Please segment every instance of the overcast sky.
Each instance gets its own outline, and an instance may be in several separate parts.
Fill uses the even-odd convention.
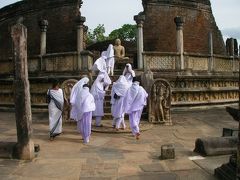
[[[86,24],[90,29],[94,29],[98,24],[104,24],[107,34],[111,32],[112,30],[120,27],[124,24],[128,23],[130,24],[134,24],[133,17],[135,15],[139,12],[143,10],[141,0],[83,0],[83,5],[81,9],[82,15],[87,18]],[[219,28],[222,32],[223,36],[228,37],[232,37],[236,38],[240,40],[240,0],[211,0],[213,12],[216,21]],[[4,6],[18,1],[17,0],[0,0],[0,8]]]

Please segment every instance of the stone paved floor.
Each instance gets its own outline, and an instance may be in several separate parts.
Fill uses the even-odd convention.
[[[116,179],[123,180],[214,180],[213,169],[228,161],[228,156],[207,157],[206,159],[191,161],[189,157],[198,155],[193,152],[195,139],[199,137],[210,136],[221,136],[223,127],[233,128],[237,126],[237,122],[234,122],[224,109],[212,109],[210,110],[194,110],[182,112],[173,112],[172,118],[174,123],[174,126],[160,126],[156,125],[151,129],[142,133],[140,141],[136,141],[132,135],[127,133],[121,134],[115,134],[93,133],[89,145],[83,145],[81,138],[77,132],[75,126],[64,124],[64,134],[56,138],[56,140],[51,142],[48,139],[48,133],[47,114],[33,114],[34,142],[40,145],[40,152],[36,158],[31,162],[5,159],[0,159],[0,180],[7,180],[17,179],[24,180],[52,180],[56,179],[63,180],[112,180]],[[11,142],[16,141],[15,119],[13,113],[0,112],[0,142]],[[159,160],[161,145],[171,143],[175,144],[176,159],[172,160]]]

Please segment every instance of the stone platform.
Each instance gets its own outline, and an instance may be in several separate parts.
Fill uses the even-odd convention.
[[[34,143],[40,145],[40,152],[33,161],[24,161],[5,159],[0,159],[0,179],[5,180],[67,180],[137,180],[135,179],[143,180],[147,179],[152,180],[217,180],[214,176],[214,169],[229,161],[229,156],[223,156],[203,157],[193,152],[195,141],[197,137],[222,136],[222,128],[233,128],[238,126],[237,122],[233,121],[224,109],[213,109],[209,110],[174,111],[172,114],[173,126],[167,126],[155,125],[150,129],[141,133],[140,140],[137,141],[130,133],[100,133],[92,132],[89,145],[84,145],[81,137],[76,130],[76,125],[67,123],[63,124],[63,134],[55,138],[55,141],[49,141],[48,113],[33,113],[33,137]],[[0,112],[0,142],[16,142],[16,130],[14,113]],[[163,144],[173,144],[175,147],[175,152],[176,158],[172,160],[160,160],[161,148]]]

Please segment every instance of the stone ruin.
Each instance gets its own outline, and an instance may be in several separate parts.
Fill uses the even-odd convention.
[[[206,106],[224,104],[230,104],[238,102],[238,88],[239,56],[228,56],[221,33],[217,26],[212,12],[210,0],[142,0],[144,11],[133,17],[137,25],[138,33],[136,51],[132,53],[134,68],[139,76],[144,72],[149,71],[152,77],[151,82],[144,82],[149,90],[152,88],[156,91],[148,91],[151,97],[158,96],[163,92],[160,85],[151,87],[152,83],[159,78],[165,80],[170,84],[171,90],[171,107],[176,108],[181,107]],[[93,53],[85,50],[86,48],[87,19],[81,13],[81,7],[85,2],[81,0],[24,0],[0,9],[0,42],[5,42],[0,44],[0,108],[14,108],[13,97],[13,76],[14,69],[13,63],[11,38],[9,28],[21,17],[23,24],[28,28],[28,69],[30,85],[31,99],[31,103],[34,111],[40,108],[47,108],[45,100],[46,91],[50,86],[52,79],[58,78],[62,83],[69,79],[74,79],[78,80],[83,75],[87,75],[92,81],[93,75],[90,70],[94,60]],[[165,121],[166,117],[162,117],[161,113],[153,113],[153,107],[149,115],[153,117],[151,121]],[[162,112],[161,108],[168,104],[158,106],[159,111]],[[170,88],[164,90],[166,95]],[[164,101],[159,98],[157,103]],[[164,102],[170,102],[165,99]]]

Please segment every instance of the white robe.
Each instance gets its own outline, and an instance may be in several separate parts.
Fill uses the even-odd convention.
[[[135,73],[133,69],[132,71],[132,67],[131,64],[130,65],[129,63],[125,65],[127,66],[128,64],[128,68],[126,67],[125,68],[123,72],[123,74],[126,78],[129,84],[132,85],[132,81],[134,76],[135,78]]]
[[[129,89],[125,96],[123,104],[125,113],[129,114],[129,117],[130,127],[132,131],[132,134],[136,136],[140,134],[139,125],[143,108],[147,103],[147,99],[148,95],[144,89],[144,88],[139,85],[139,84],[140,83],[135,81]]]
[[[50,95],[51,99],[49,105],[48,104],[49,114],[49,125],[50,135],[51,137],[55,135],[55,134],[59,134],[62,133],[62,113],[64,102],[63,92],[62,89],[55,90],[51,89],[52,90],[48,90],[47,94]]]
[[[77,101],[76,102],[75,107],[76,105],[77,115],[77,127],[81,134],[83,138],[84,142],[84,143],[88,143],[90,138],[91,132],[92,114],[96,107],[95,106],[94,99],[92,95],[89,91],[89,89],[88,87],[84,87],[76,96]]]
[[[91,88],[91,91],[90,91],[94,98],[96,107],[95,111],[93,112],[93,116],[97,117],[102,116],[100,117],[104,116],[104,110],[103,106],[105,94],[104,87],[104,74],[99,74],[95,81],[94,82]]]
[[[76,107],[75,105],[77,100],[76,97],[78,93],[82,90],[83,85],[88,83],[89,81],[90,80],[86,77],[83,78],[74,85],[71,92],[70,99],[71,107],[70,118],[76,120],[77,118],[77,112]]]
[[[124,97],[129,87],[129,84],[126,79],[123,75],[121,75],[118,80],[114,83],[113,84],[111,95],[111,105],[112,103],[111,109],[112,115],[114,118],[113,126],[114,125],[116,125],[116,128],[120,128],[119,127],[122,122],[124,127],[124,108],[123,103]],[[119,99],[115,99],[114,96],[114,94],[118,95],[120,97]]]
[[[106,62],[107,68],[111,67],[109,68],[114,68],[115,59],[114,58],[114,49],[112,44],[109,44],[106,55],[107,57]]]

